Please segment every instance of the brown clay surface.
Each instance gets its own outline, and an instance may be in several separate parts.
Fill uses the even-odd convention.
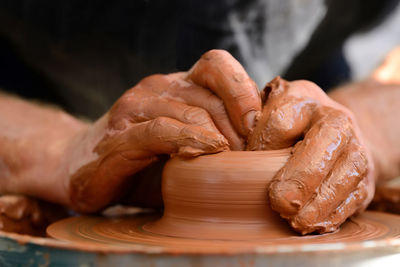
[[[74,245],[78,248],[88,250],[111,251],[138,251],[150,253],[201,253],[212,254],[225,253],[229,254],[236,253],[267,253],[313,251],[335,249],[361,249],[369,247],[395,245],[400,235],[400,216],[377,212],[367,211],[361,215],[350,219],[335,232],[321,235],[300,236],[294,232],[287,231],[285,235],[277,237],[261,237],[257,239],[229,240],[214,239],[210,240],[174,237],[150,233],[142,228],[147,223],[157,220],[159,216],[152,214],[140,214],[130,217],[120,218],[88,217],[72,217],[52,224],[47,231],[50,236],[63,241],[70,245]]]
[[[250,239],[262,237],[274,237],[287,235],[289,228],[285,221],[280,218],[278,214],[270,209],[268,198],[268,190],[270,182],[277,172],[286,162],[290,154],[290,149],[283,150],[263,151],[233,151],[197,157],[192,159],[174,158],[165,165],[163,173],[162,189],[164,205],[164,214],[162,219],[144,226],[145,231],[163,235],[201,239],[222,239],[227,240]]]
[[[267,196],[268,185],[275,174],[287,160],[290,150],[280,150],[278,151],[236,152],[226,152],[184,160],[175,157],[165,167],[163,177],[163,196],[165,203],[164,216],[148,213],[139,213],[131,216],[107,218],[103,217],[73,217],[52,224],[47,230],[50,236],[77,246],[108,251],[141,249],[147,252],[192,253],[218,253],[277,252],[281,250],[300,251],[309,249],[318,250],[327,249],[316,244],[326,244],[330,246],[341,246],[341,248],[371,246],[363,241],[388,242],[400,237],[400,216],[374,212],[367,212],[349,220],[338,230],[330,234],[301,236],[291,230],[288,224],[269,208]]]

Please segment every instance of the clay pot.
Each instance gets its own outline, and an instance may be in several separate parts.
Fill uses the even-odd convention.
[[[165,165],[162,184],[163,196],[165,209],[163,217],[159,220],[145,225],[143,230],[156,234],[170,236],[200,239],[223,239],[230,240],[253,239],[287,236],[291,231],[287,224],[278,214],[271,210],[268,201],[268,190],[270,182],[276,173],[286,162],[290,154],[290,149],[285,150],[265,151],[234,151],[202,156],[193,159],[173,158]]]
[[[329,234],[301,236],[292,230],[286,222],[270,209],[268,202],[268,186],[276,172],[284,165],[289,156],[289,150],[284,151],[227,152],[190,159],[173,158],[165,165],[163,180],[163,190],[165,205],[164,215],[160,218],[159,214],[149,213],[139,213],[124,217],[77,216],[68,218],[52,224],[47,230],[48,235],[82,250],[101,251],[106,254],[110,252],[149,253],[144,255],[175,255],[228,255],[240,254],[312,252],[332,250],[346,252],[378,246],[391,246],[398,243],[400,232],[400,216],[374,212],[366,212],[349,220],[336,231]]]

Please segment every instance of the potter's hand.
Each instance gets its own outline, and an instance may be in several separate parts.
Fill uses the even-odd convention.
[[[120,196],[130,183],[137,183],[133,175],[157,160],[159,154],[176,154],[189,157],[207,153],[214,153],[230,148],[235,150],[244,149],[244,140],[252,127],[256,113],[261,111],[261,103],[259,93],[255,84],[248,76],[240,64],[226,51],[212,50],[203,55],[189,72],[176,73],[168,75],[154,75],[146,78],[124,94],[114,105],[109,112],[93,125],[85,135],[73,146],[78,149],[73,154],[74,161],[68,170],[73,173],[69,187],[71,206],[78,211],[87,212],[98,211]],[[152,179],[150,176],[143,179]]]
[[[20,195],[2,195],[0,198],[0,230],[7,232],[14,232],[22,234],[26,234],[40,236],[45,236],[46,227],[51,223],[61,219],[67,216],[67,212],[62,207],[29,197]]]
[[[264,91],[265,106],[253,132],[249,139],[248,150],[268,150],[289,147],[295,144],[292,154],[285,166],[275,176],[270,186],[269,196],[272,208],[289,221],[293,228],[304,234],[316,231],[321,233],[333,231],[350,216],[365,209],[373,196],[374,188],[373,166],[370,153],[366,148],[355,120],[350,111],[332,100],[314,83],[307,81],[301,81],[288,82],[278,77],[269,83]]]

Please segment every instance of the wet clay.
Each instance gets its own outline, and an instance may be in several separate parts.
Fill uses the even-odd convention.
[[[293,154],[285,165],[277,174],[271,184],[269,194],[269,198],[272,208],[288,221],[295,230],[303,234],[314,232],[324,233],[334,231],[349,217],[357,212],[362,212],[366,207],[372,198],[374,189],[374,169],[371,155],[364,144],[363,137],[351,112],[331,99],[315,84],[309,81],[301,80],[289,82],[277,76],[264,88],[263,99],[264,104],[262,113],[257,120],[256,125],[248,140],[247,150],[265,150],[285,148],[294,145]]]
[[[111,204],[119,201],[132,184],[142,184],[140,172],[152,167],[164,155],[178,155],[190,157],[228,150],[243,150],[245,146],[245,139],[253,127],[256,114],[261,111],[261,100],[257,87],[237,60],[225,50],[212,50],[205,53],[189,71],[165,75],[157,74],[146,77],[121,96],[107,113],[93,123],[85,122],[73,117],[62,111],[45,105],[30,102],[0,92],[0,190],[0,194],[18,194],[31,196],[62,205],[82,213],[97,213]]]
[[[367,211],[361,215],[353,217],[346,222],[336,232],[319,235],[300,236],[287,228],[286,236],[282,232],[275,236],[252,238],[247,239],[244,235],[242,240],[227,240],[219,238],[205,239],[185,238],[151,233],[144,229],[144,226],[158,219],[160,215],[152,214],[139,214],[128,217],[119,218],[91,217],[87,216],[73,217],[56,222],[48,227],[47,232],[50,236],[62,241],[65,246],[74,249],[91,251],[114,252],[168,253],[177,254],[223,254],[246,253],[268,253],[317,251],[324,252],[328,250],[347,251],[354,249],[365,249],[377,246],[389,246],[399,244],[400,232],[400,216],[378,212]]]
[[[290,149],[285,150],[265,151],[236,151],[222,152],[217,154],[202,156],[192,159],[173,158],[164,166],[162,186],[164,205],[164,214],[161,220],[144,226],[144,230],[161,235],[200,239],[215,239],[234,240],[286,236],[290,231],[286,222],[280,218],[278,214],[270,209],[268,198],[268,187],[275,174],[286,162],[290,154]]]
[[[105,115],[88,128],[86,132],[76,138],[76,143],[70,146],[71,162],[67,163],[70,176],[68,187],[69,199],[65,204],[82,213],[97,212],[112,202],[118,200],[131,181],[138,179],[137,173],[157,161],[160,155],[175,155],[190,157],[230,150],[243,150],[245,146],[245,139],[254,126],[255,117],[261,110],[261,100],[257,87],[240,64],[228,52],[220,50],[211,50],[203,55],[189,71],[164,75],[152,75],[145,78],[121,96]]]
[[[400,230],[397,226],[400,221],[400,216],[368,212],[360,216],[351,218],[336,231],[329,234],[301,236],[290,228],[286,221],[280,218],[269,206],[267,194],[269,184],[276,173],[286,162],[290,154],[290,149],[271,151],[258,151],[222,152],[217,154],[202,156],[192,159],[173,158],[166,164],[163,175],[163,195],[165,206],[163,217],[157,214],[142,213],[126,217],[115,217],[111,218],[82,216],[69,218],[53,224],[46,230],[51,237],[96,249],[110,250],[125,250],[141,248],[148,251],[179,253],[236,253],[268,251],[275,252],[282,246],[293,251],[300,250],[306,245],[315,244],[343,242],[343,246],[364,246],[361,241],[374,240],[386,240],[400,237]]]

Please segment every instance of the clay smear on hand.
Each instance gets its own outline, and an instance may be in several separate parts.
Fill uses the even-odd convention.
[[[147,77],[125,93],[113,106],[109,112],[95,123],[88,132],[75,147],[78,152],[74,153],[77,162],[88,162],[71,175],[71,181],[69,186],[70,206],[81,212],[97,212],[119,198],[129,183],[137,177],[136,174],[157,160],[159,155],[176,155],[186,157],[191,157],[228,150],[244,150],[245,139],[253,127],[255,117],[261,110],[261,102],[257,87],[240,64],[228,52],[220,50],[211,50],[203,55],[195,65],[187,72],[175,73],[167,75],[154,75]],[[95,159],[88,160],[87,151],[95,153]],[[100,140],[97,144],[93,139]]]
[[[264,91],[265,106],[253,132],[249,137],[248,150],[256,150],[277,149],[291,146],[296,144],[292,155],[285,166],[275,176],[270,186],[269,198],[273,209],[279,212],[282,217],[288,220],[293,228],[303,234],[314,232],[324,233],[334,231],[350,216],[356,212],[363,210],[373,195],[373,179],[368,173],[368,162],[366,152],[360,141],[353,118],[349,111],[333,101],[316,85],[307,81],[300,81],[288,82],[278,77],[267,85]]]

